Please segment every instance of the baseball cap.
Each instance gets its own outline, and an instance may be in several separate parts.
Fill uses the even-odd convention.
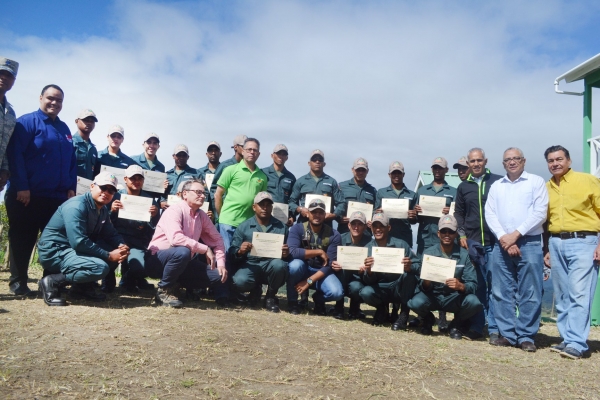
[[[367,160],[363,158],[358,158],[354,161],[353,165],[353,169],[357,170],[355,169],[363,168],[367,170],[369,169]]]
[[[180,144],[176,145],[173,151],[173,155],[175,155],[181,152],[183,152],[187,154],[189,157],[189,150],[187,146],[183,144]]]
[[[211,143],[210,141],[207,147],[207,151],[211,146],[216,146],[220,151],[221,149],[221,147],[219,143],[215,141],[211,141]]]
[[[245,135],[238,135],[234,138],[232,148],[236,146],[236,145],[243,146],[245,141],[247,138],[247,136]]]
[[[109,135],[113,133],[118,133],[122,135],[124,138],[124,128],[121,126],[117,124],[111,126],[108,132],[108,136]]]
[[[126,170],[125,176],[129,178],[133,177],[135,175],[140,175],[144,176],[143,170],[142,167],[136,164],[132,165],[130,165]]]
[[[321,209],[324,211],[326,211],[326,206],[324,202],[320,199],[315,199],[311,201],[311,202],[308,206],[309,211],[312,211],[317,209]]]
[[[289,153],[288,148],[283,144],[277,144],[273,150],[273,153],[278,153],[280,151],[286,151],[284,152]]]
[[[443,168],[447,168],[448,166],[447,160],[445,158],[441,157],[437,157],[433,160],[432,165],[432,167],[437,165]]]
[[[350,215],[349,220],[350,223],[357,220],[365,224],[367,223],[365,214],[363,212],[359,211],[355,211]]]
[[[272,198],[271,194],[265,191],[262,191],[257,194],[254,199],[254,204],[257,204],[264,200],[268,200],[272,202],[273,202],[273,198]]]
[[[385,214],[385,212],[378,212],[374,214],[372,218],[372,223],[379,222],[383,225],[386,226],[390,225],[389,224],[389,219]]]
[[[458,169],[461,166],[465,167],[469,167],[467,159],[467,157],[461,157],[453,166],[454,169]]]
[[[455,218],[453,216],[449,215],[445,215],[440,218],[438,225],[438,230],[445,228],[451,229],[451,230],[456,232],[457,230],[457,222]]]
[[[93,117],[94,121],[97,122],[98,122],[98,120],[96,114],[90,109],[82,109],[76,118],[82,120],[88,117]]]
[[[316,149],[312,151],[310,158],[312,159],[313,156],[318,155],[325,159],[324,153],[320,150],[318,149]]]
[[[402,163],[398,161],[395,161],[391,163],[389,167],[389,173],[391,173],[394,171],[399,171],[403,173],[405,172],[404,169],[404,167]]]
[[[107,171],[101,171],[95,178],[93,182],[95,184],[99,186],[107,185],[111,185],[112,186],[116,189],[118,184],[117,179],[115,175]]]
[[[158,134],[152,132],[148,134],[145,139],[144,142],[146,142],[150,139],[153,138],[160,142],[160,138]]]
[[[16,78],[18,70],[19,64],[18,62],[11,60],[6,58],[0,57],[0,70],[5,70],[9,72]]]

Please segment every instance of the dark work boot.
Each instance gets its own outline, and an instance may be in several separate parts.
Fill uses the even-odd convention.
[[[439,313],[439,318],[437,323],[438,327],[438,331],[442,333],[448,331],[449,329],[449,325],[446,318],[446,312],[441,310],[437,313]]]
[[[262,295],[262,285],[258,284],[250,291],[247,297],[249,306],[252,307],[257,307],[260,303],[260,302]]]
[[[348,317],[349,320],[360,319],[365,319],[366,315],[361,311],[360,306],[360,300],[350,299],[350,301]]]
[[[301,294],[300,297],[300,301],[298,302],[298,306],[301,308],[307,308],[308,306],[309,290],[307,290]]]
[[[265,309],[268,311],[276,313],[280,312],[280,310],[276,300],[276,296],[277,290],[272,289],[268,288],[265,297]]]
[[[288,312],[293,315],[299,315],[300,313],[300,309],[297,301],[288,301]]]
[[[69,296],[75,299],[80,299],[98,302],[105,301],[106,299],[106,295],[102,293],[96,293],[94,282],[89,283],[77,284],[72,284],[71,288],[69,292]]]
[[[111,270],[102,281],[101,287],[101,291],[105,293],[112,293],[114,290],[116,286],[116,280],[115,271]]]
[[[424,335],[431,335],[433,332],[433,324],[434,326],[436,320],[434,315],[432,314],[434,313],[429,312],[423,319],[423,324],[421,328],[421,333]]]
[[[380,326],[386,323],[388,318],[389,304],[385,303],[386,304],[380,305],[378,306],[373,317],[372,325],[375,326]]]
[[[393,303],[393,305],[391,313],[389,318],[389,322],[393,323],[394,322],[398,319],[399,309],[399,304],[397,303]]]
[[[345,319],[344,318],[344,300],[343,298],[340,300],[336,301],[336,303],[334,307],[329,309],[329,315],[330,315],[336,319],[341,320]]]
[[[64,274],[60,273],[58,274],[54,274],[48,275],[41,279],[38,284],[39,286],[39,290],[42,294],[45,303],[49,306],[66,306],[67,304],[65,300],[60,296],[60,287],[68,283]]]
[[[395,331],[400,330],[406,330],[408,327],[409,310],[408,306],[403,304],[400,312],[396,320],[392,323],[391,328],[391,329]]]
[[[325,302],[323,298],[323,294],[319,292],[315,292],[312,297],[314,303],[314,307],[313,311],[315,315],[325,316],[327,313],[325,305]]]

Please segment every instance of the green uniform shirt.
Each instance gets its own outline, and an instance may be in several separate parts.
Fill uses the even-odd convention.
[[[345,208],[345,204],[343,195],[336,180],[324,173],[320,177],[316,178],[310,172],[297,180],[293,188],[291,196],[289,200],[290,210],[295,213],[295,210],[299,207],[308,207],[305,203],[305,198],[307,194],[314,194],[328,196],[332,198],[332,206],[334,209],[333,213],[340,217],[344,216]],[[298,222],[305,222],[305,218],[299,217]]]
[[[263,258],[250,255],[250,252],[240,256],[236,254],[243,242],[252,242],[253,233],[255,232],[264,233],[281,234],[285,235],[284,239],[284,243],[287,243],[288,227],[282,224],[280,221],[273,217],[272,216],[269,223],[266,227],[266,231],[264,231],[255,216],[252,217],[241,223],[237,228],[234,233],[230,248],[228,250],[230,258],[236,265],[255,265],[260,266],[271,261],[271,258]]]
[[[256,194],[262,191],[266,191],[267,185],[267,176],[256,166],[253,172],[249,169],[244,160],[236,165],[231,166],[225,169],[218,182],[218,185],[226,190],[227,196],[223,203],[219,217],[219,223],[236,227],[254,215],[252,208]]]
[[[274,202],[289,204],[290,197],[292,193],[292,190],[296,181],[296,177],[284,167],[284,169],[280,176],[273,165],[261,170],[266,174],[268,182],[267,190],[272,196]]]
[[[405,256],[411,258],[411,274],[416,274],[420,270],[421,260],[411,249],[406,241],[389,236],[386,247],[395,248],[403,248]],[[395,282],[401,274],[397,274],[374,272],[370,275],[364,273],[361,277],[364,283],[370,285],[377,283]],[[372,256],[373,248],[375,247],[379,247],[375,239],[372,239],[366,246],[369,250],[368,257]]]
[[[77,132],[72,138],[74,148],[77,161],[77,175],[86,179],[93,180],[95,175],[94,173],[96,161],[98,157],[98,153],[96,147],[91,141],[92,140],[86,142]]]
[[[341,246],[348,246],[365,247],[370,241],[371,243],[372,238],[371,236],[366,234],[366,231],[365,231],[358,245],[353,244],[352,241],[352,237],[350,232],[347,232],[341,235]]]
[[[455,243],[450,258],[457,261],[454,277],[460,280],[465,286],[465,290],[464,294],[475,294],[477,287],[477,277],[476,272],[470,260],[468,251]],[[427,292],[431,293],[435,296],[446,296],[455,292],[456,291],[449,288],[444,284],[436,282],[431,282],[431,286]],[[424,251],[423,258],[429,255],[437,257],[448,258],[448,255],[443,254],[440,243],[428,248]],[[422,280],[419,284],[419,288],[423,291]]]
[[[354,177],[351,179],[340,183],[339,187],[345,200],[345,207],[343,216],[347,216],[348,202],[351,201],[355,201],[363,203],[375,205],[376,194],[376,190],[372,185],[365,181],[364,185],[361,187],[355,183]],[[337,230],[341,234],[349,231],[347,224],[339,224]]]
[[[405,185],[397,194],[392,185],[391,184],[388,187],[377,190],[376,196],[375,209],[380,209],[382,206],[382,199],[408,199],[409,203],[409,210],[413,210],[415,205],[417,204],[417,198],[416,193],[410,190]],[[395,238],[401,239],[408,243],[411,248],[413,244],[413,236],[410,219],[389,218],[391,228],[390,235]],[[416,223],[416,219],[415,221],[412,223]]]
[[[178,173],[177,174],[176,167],[166,172],[167,176],[168,186],[166,190],[162,199],[163,201],[167,201],[168,195],[176,195],[179,184],[182,182],[194,179],[198,179],[197,170],[187,165],[182,172]],[[209,200],[208,196],[205,201]],[[207,193],[205,190],[205,194]]]
[[[435,217],[430,217],[418,216],[419,227],[417,236],[418,254],[423,254],[424,250],[439,243],[439,239],[437,235],[438,229],[439,218]],[[436,192],[432,184],[426,185],[418,189],[417,194],[417,205],[421,195],[429,196],[444,197],[446,198],[446,206],[449,207],[456,197],[457,192],[456,188],[450,186],[445,182],[438,192]]]
[[[110,213],[110,218],[117,232],[123,237],[124,243],[133,248],[146,250],[153,236],[157,224],[160,218],[160,212],[148,222],[119,218],[118,216],[119,212],[110,212],[112,204],[115,200],[120,200],[122,195],[127,195],[127,189],[120,189],[113,197],[112,201],[107,206]],[[160,198],[155,194],[141,190],[139,197],[152,198],[152,204],[160,210]]]

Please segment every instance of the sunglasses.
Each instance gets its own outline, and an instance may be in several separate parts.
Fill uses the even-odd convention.
[[[445,229],[441,229],[440,232],[442,234],[453,234],[456,232],[450,229],[444,228]]]
[[[117,189],[110,185],[98,185],[98,186],[102,192],[106,192],[111,195],[114,195],[117,191]]]
[[[309,161],[314,162],[322,162],[320,163],[324,162],[324,159],[320,157],[314,157]]]

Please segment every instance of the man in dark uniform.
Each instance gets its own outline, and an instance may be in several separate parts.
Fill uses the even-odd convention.
[[[94,170],[94,174],[99,174],[102,165],[121,169],[125,169],[130,165],[136,164],[136,162],[128,156],[123,153],[120,148],[124,140],[124,130],[122,126],[118,125],[113,125],[109,130],[107,137],[108,141],[108,146],[103,150],[98,153],[98,158]]]
[[[210,188],[215,177],[216,171],[221,163],[220,159],[222,155],[221,148],[219,143],[215,141],[210,141],[207,148],[206,156],[208,160],[207,164],[205,166],[198,168],[197,172],[200,179],[204,181],[207,188],[206,196],[206,200],[210,202],[211,206],[211,211],[214,215],[214,198],[211,197]]]
[[[95,127],[95,124],[98,122],[96,114],[90,109],[83,109],[75,120],[77,131],[73,136],[73,144],[77,161],[77,176],[87,179],[93,180],[94,176],[94,170],[98,154],[96,147],[91,141],[90,136]]]
[[[158,159],[156,154],[160,146],[160,139],[157,133],[151,133],[146,136],[146,138],[142,144],[144,149],[144,152],[138,155],[131,157],[135,162],[145,170],[161,172],[165,172],[165,167]]]
[[[341,234],[349,232],[348,224],[349,220],[346,214],[348,207],[348,202],[351,201],[375,205],[376,189],[365,180],[369,171],[367,159],[361,158],[357,158],[354,162],[352,168],[353,178],[349,180],[341,182],[339,186],[345,199],[346,204],[345,205],[344,216],[342,217],[337,229]]]
[[[454,169],[456,169],[461,182],[466,180],[468,177],[470,173],[470,168],[468,162],[468,158],[466,157],[461,157],[453,166]]]
[[[189,159],[189,150],[187,146],[183,144],[178,144],[173,151],[173,158],[176,166],[167,172],[167,177],[168,185],[164,195],[161,201],[161,208],[165,210],[168,206],[167,201],[168,195],[176,195],[180,183],[198,178],[198,173],[196,169],[188,165],[187,163]]]
[[[275,146],[271,156],[273,163],[271,166],[261,169],[267,177],[268,184],[267,189],[273,198],[273,202],[289,205],[289,201],[296,178],[285,166],[288,159],[288,148],[283,144],[279,144]],[[287,226],[291,226],[293,223],[293,212],[288,212],[289,217]]]

